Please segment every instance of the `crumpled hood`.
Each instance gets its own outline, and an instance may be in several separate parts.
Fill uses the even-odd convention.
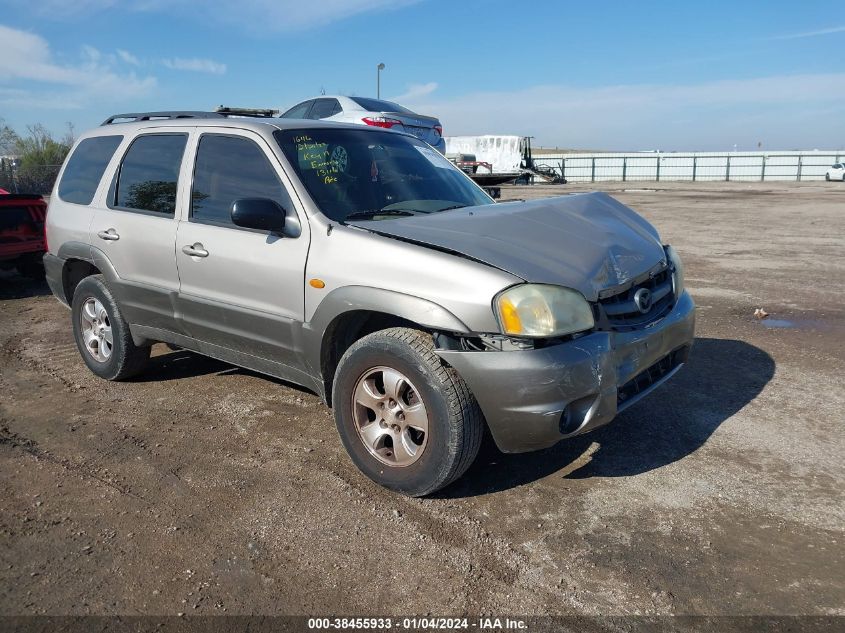
[[[622,284],[648,271],[666,257],[657,231],[637,213],[605,193],[595,192],[522,202],[508,202],[398,219],[353,222],[349,224],[378,233],[460,253],[510,273],[530,282],[554,284],[577,289],[590,301],[597,300],[599,291]]]

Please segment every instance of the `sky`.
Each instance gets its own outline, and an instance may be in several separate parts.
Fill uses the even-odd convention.
[[[616,150],[710,150],[845,149],[845,13],[831,2],[800,1],[616,2],[516,2],[512,0],[89,0],[0,0],[0,117],[19,132],[38,122],[60,135],[69,121],[78,133],[97,125],[112,113],[137,111],[212,109],[219,105],[285,108],[321,93],[376,96],[376,64],[383,63],[380,95],[442,120],[445,135],[514,134],[533,136],[535,146]]]

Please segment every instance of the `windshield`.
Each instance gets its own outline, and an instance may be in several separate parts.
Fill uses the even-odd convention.
[[[312,198],[326,216],[336,221],[351,219],[382,219],[432,213],[460,207],[493,204],[493,200],[435,149],[412,137],[385,131],[320,128],[277,131],[275,135],[278,143]]]

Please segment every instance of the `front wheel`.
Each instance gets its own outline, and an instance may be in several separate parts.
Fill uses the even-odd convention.
[[[829,182],[830,180],[830,175],[826,173],[825,176],[825,180]],[[843,176],[843,179],[845,179],[845,176]]]
[[[483,431],[483,416],[470,390],[454,369],[445,365],[435,353],[431,335],[411,328],[392,328],[373,333],[360,339],[349,348],[338,365],[332,392],[335,420],[342,442],[356,466],[375,483],[411,496],[424,496],[444,487],[462,475],[472,463],[478,453]]]

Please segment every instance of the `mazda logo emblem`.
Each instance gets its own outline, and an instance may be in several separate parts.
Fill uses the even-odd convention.
[[[650,290],[647,288],[641,288],[634,294],[634,302],[639,311],[644,314],[648,312],[652,305],[652,296]]]

